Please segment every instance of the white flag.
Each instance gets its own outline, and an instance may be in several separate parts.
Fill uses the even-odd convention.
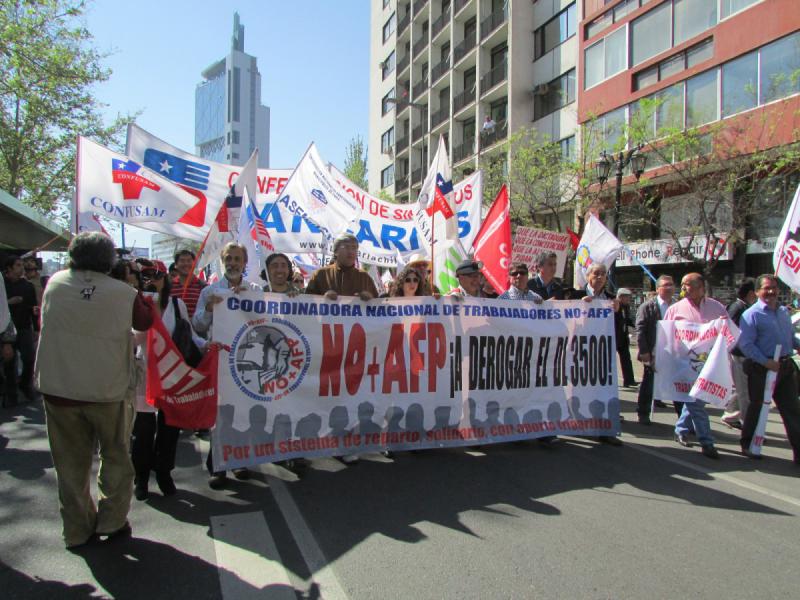
[[[452,175],[445,144],[443,136],[440,136],[438,148],[421,188],[419,196],[415,221],[423,246],[430,252],[431,246],[447,241],[454,241],[458,239],[458,219],[453,207],[453,190]]]
[[[261,277],[261,272],[265,267],[266,256],[263,252],[257,241],[255,230],[255,223],[251,223],[251,214],[254,209],[246,186],[243,189],[242,208],[240,212],[238,228],[238,243],[244,246],[247,250],[248,259],[243,275],[245,280],[263,285],[263,281]]]
[[[360,217],[361,208],[357,201],[338,184],[328,170],[325,163],[320,156],[313,141],[298,164],[276,203],[293,215],[301,217],[314,224],[331,240],[357,225],[356,220]]]
[[[712,348],[689,393],[692,398],[708,403],[720,408],[725,407],[733,392],[733,380],[731,372],[727,341],[725,336],[719,333]]]
[[[201,241],[204,237],[197,226],[199,201],[197,197],[124,155],[116,153],[80,135],[78,141],[76,189],[78,215],[96,213],[113,220],[150,230]]]
[[[608,268],[613,264],[624,245],[613,235],[597,217],[591,215],[587,222],[576,252],[575,271],[574,270],[575,287],[579,289],[585,287],[587,281],[585,275],[589,266],[594,263],[602,263]]]
[[[794,291],[800,294],[800,184],[796,191],[785,221],[776,242],[773,257],[773,265],[776,275]]]

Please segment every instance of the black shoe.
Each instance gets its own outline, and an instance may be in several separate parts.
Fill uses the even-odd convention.
[[[175,494],[177,490],[171,475],[168,471],[163,472],[156,472],[156,479],[158,487],[164,496],[171,496]]]
[[[756,460],[762,460],[762,455],[758,454],[752,452],[747,448],[742,447],[741,451],[742,455],[748,458]]]
[[[394,452],[391,450],[384,450],[380,453],[385,457],[391,459],[394,457]]]
[[[646,426],[650,426],[652,425],[652,421],[648,415],[639,415],[638,420],[639,424]]]
[[[98,534],[93,533],[84,542],[67,546],[66,545],[66,549],[71,552],[77,552],[93,544],[99,540]]]
[[[716,448],[712,445],[706,445],[702,447],[701,451],[703,455],[709,458],[715,459],[719,459],[720,457],[719,453]]]
[[[639,384],[638,382],[634,381],[632,382],[625,382],[623,385],[623,387],[630,388],[634,388],[638,386]]]
[[[250,479],[251,475],[250,471],[246,468],[240,468],[236,469],[233,469],[233,473],[234,477],[238,480],[244,481]]]
[[[623,442],[619,438],[615,436],[600,436],[597,438],[600,443],[604,443],[613,446],[622,446]]]
[[[693,445],[692,443],[685,434],[675,433],[674,440],[681,445],[690,449]]]
[[[124,525],[120,528],[110,533],[99,533],[97,534],[104,542],[109,542],[131,536],[132,534],[132,528],[127,520]]]
[[[553,449],[557,446],[558,442],[557,436],[545,436],[539,438],[536,440],[539,446],[546,449]]]
[[[134,496],[137,500],[142,501],[147,500],[149,496],[149,492],[147,483],[136,483],[134,489]]]
[[[655,406],[661,408],[667,408],[667,404],[664,402],[660,400],[655,400],[654,403]]]
[[[226,471],[216,472],[211,475],[208,481],[208,484],[211,489],[218,490],[224,488],[226,484],[227,476]]]

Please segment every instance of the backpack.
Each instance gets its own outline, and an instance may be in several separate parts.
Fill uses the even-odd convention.
[[[189,322],[181,316],[179,309],[177,297],[171,297],[175,316],[175,326],[172,335],[172,339],[178,349],[183,357],[187,365],[193,368],[197,367],[202,359],[203,354],[197,346],[192,338],[192,328]]]

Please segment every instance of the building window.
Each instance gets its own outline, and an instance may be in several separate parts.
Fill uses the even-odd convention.
[[[684,100],[683,96],[684,90],[684,83],[682,82],[664,89],[656,94],[655,97],[658,101],[658,105],[656,109],[656,131],[682,129],[684,124],[683,120],[684,112]]]
[[[722,0],[721,5],[721,18],[725,18],[754,4],[762,0]]]
[[[666,2],[631,22],[631,41],[632,47],[631,52],[632,64],[636,65],[670,48],[672,39],[671,32],[671,3]]]
[[[718,75],[716,68],[686,80],[686,127],[693,128],[709,123],[718,119]]]
[[[382,134],[381,139],[381,152],[385,154],[392,150],[394,145],[394,127],[390,127],[387,131]]]
[[[390,2],[390,0],[383,0],[382,3],[382,7],[385,9],[389,6]]]
[[[758,59],[757,52],[752,52],[723,65],[722,70],[722,92],[723,96],[722,115],[724,117],[755,107],[758,103]]]
[[[534,91],[534,120],[537,120],[575,101],[575,70],[573,69],[563,75],[548,83],[543,86],[538,86]]]
[[[601,119],[601,129],[604,149],[611,151],[615,151],[620,149],[624,146],[626,119],[626,111],[625,107],[621,107],[604,115]]]
[[[627,27],[622,27],[585,50],[585,90],[625,69],[627,65]]]
[[[237,144],[240,143],[240,132],[237,130],[233,130],[232,133],[232,139],[233,143]]]
[[[536,60],[574,35],[576,31],[576,6],[574,2],[567,7],[567,8],[556,15],[541,27],[535,30],[534,34],[535,54],[534,59]]]
[[[394,183],[394,166],[393,164],[386,168],[381,171],[381,188],[385,188]]]
[[[392,51],[385,60],[381,63],[382,73],[382,79],[385,80],[395,69],[395,64],[396,58],[395,51]]]
[[[232,122],[240,122],[240,117],[241,101],[240,97],[241,85],[241,69],[235,66],[233,70],[232,97]]]
[[[712,27],[717,23],[717,0],[674,0],[673,5],[674,40],[673,44],[678,45]]]
[[[800,91],[800,32],[782,38],[760,49],[760,103],[770,102],[790,95]]]
[[[393,13],[384,25],[382,32],[382,39],[384,44],[388,41],[392,34],[394,33],[396,24],[396,13]]]
[[[560,146],[562,158],[565,160],[574,160],[576,154],[575,135],[562,139],[558,142]]]
[[[504,97],[490,104],[490,115],[493,121],[499,125],[507,119],[507,107],[508,101],[507,97]]]
[[[395,100],[395,88],[393,87],[382,99],[381,103],[382,109],[382,116],[390,112],[395,103],[389,102],[389,100]]]
[[[713,39],[709,39],[691,48],[686,51],[686,57],[687,68],[691,68],[709,59],[713,58],[714,48]]]
[[[688,49],[670,57],[634,75],[634,89],[638,90],[683,71],[713,57],[713,40],[709,39]]]

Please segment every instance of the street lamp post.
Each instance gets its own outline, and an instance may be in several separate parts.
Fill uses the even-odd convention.
[[[619,152],[616,160],[604,150],[596,166],[597,172],[597,178],[601,186],[608,180],[612,167],[616,164],[616,179],[613,235],[618,238],[621,203],[622,180],[623,180],[624,169],[630,164],[637,181],[639,180],[646,167],[647,156],[641,152],[643,145],[639,144],[626,152],[622,151]]]

